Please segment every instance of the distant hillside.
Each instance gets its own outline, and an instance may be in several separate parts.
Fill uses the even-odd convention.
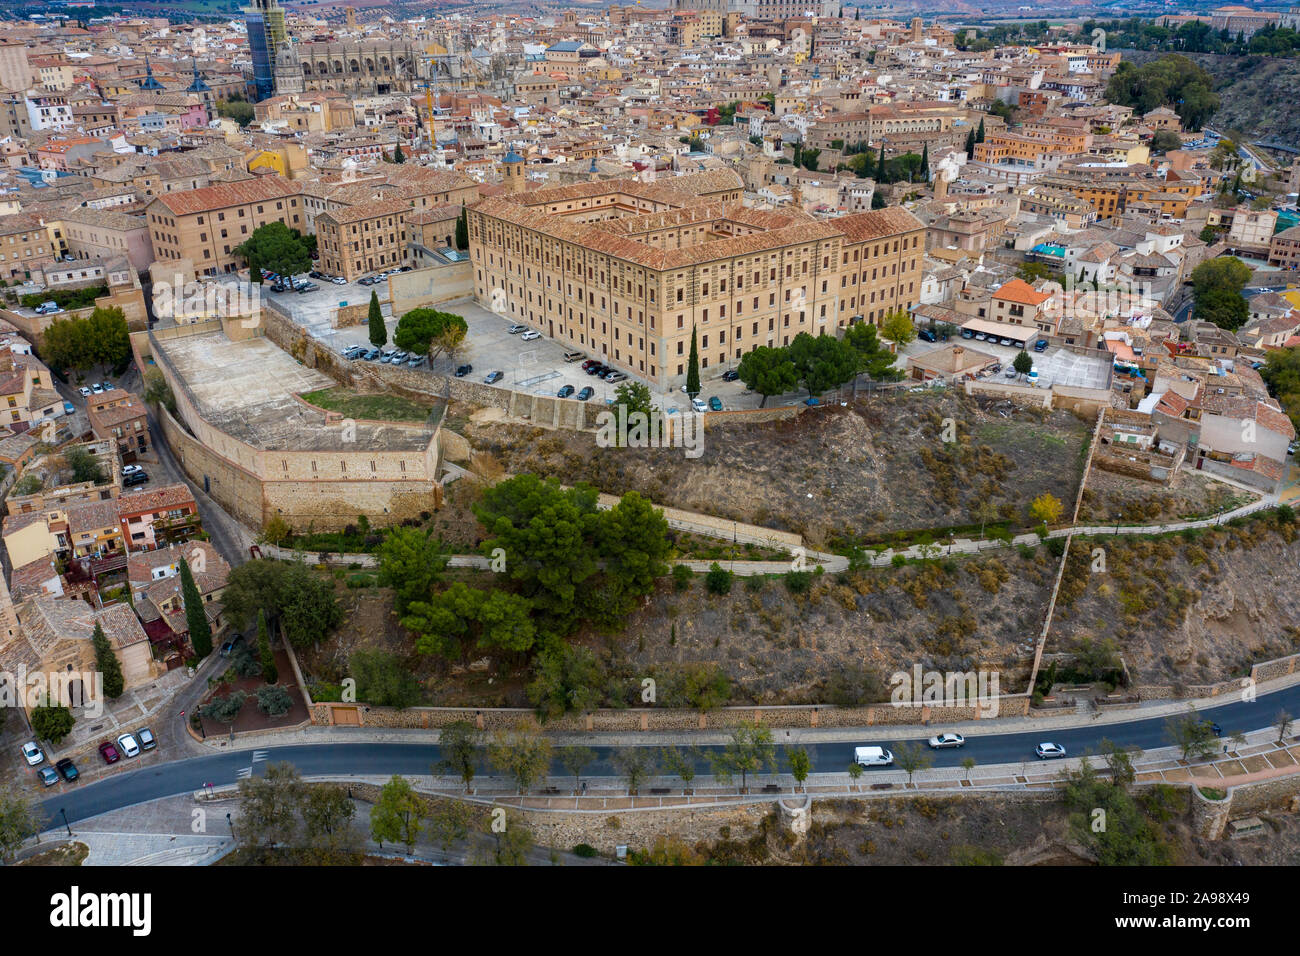
[[[1190,58],[1214,75],[1217,81],[1216,91],[1222,99],[1222,107],[1209,124],[1220,131],[1243,131],[1249,141],[1274,137],[1300,148],[1300,63],[1300,58],[1278,59],[1254,56],[1235,56],[1212,54],[1189,54]],[[1121,50],[1125,60],[1130,60],[1139,66],[1160,57],[1161,52]]]

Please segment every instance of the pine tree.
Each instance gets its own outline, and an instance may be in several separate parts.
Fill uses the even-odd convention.
[[[400,141],[396,143],[392,156],[392,162],[396,164],[400,164],[405,162],[405,156],[402,151]]]
[[[268,684],[275,684],[278,679],[278,673],[270,643],[269,631],[263,609],[259,609],[257,622],[258,650],[264,681]]]
[[[699,366],[696,329],[693,324],[690,352],[688,363],[686,387],[687,394],[693,398],[700,393]]]
[[[920,170],[923,184],[930,182],[930,175],[928,153],[928,142],[923,147],[923,151],[921,159]]]
[[[982,117],[976,135],[976,142],[977,144],[985,142],[985,121]]]
[[[469,245],[467,214],[467,210],[463,207],[457,222],[455,236],[455,241],[457,249],[463,251],[468,249]]]
[[[180,573],[182,585],[182,592],[190,641],[196,656],[201,660],[212,652],[212,638],[210,626],[207,620],[202,599],[187,561],[181,557],[180,564]]]
[[[383,347],[387,342],[387,333],[376,291],[372,289],[368,315],[369,339],[373,346],[377,348]]]
[[[125,685],[121,665],[110,643],[104,634],[100,624],[97,620],[94,627],[92,638],[97,670],[101,676],[103,684],[102,688],[104,695],[110,699],[116,699],[124,693]]]

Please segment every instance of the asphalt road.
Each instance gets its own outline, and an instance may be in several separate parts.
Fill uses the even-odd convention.
[[[249,772],[258,773],[271,761],[289,761],[304,775],[405,775],[428,774],[441,757],[437,744],[360,742],[355,744],[324,743],[225,752],[179,760],[110,776],[87,786],[49,795],[41,804],[52,823],[62,823],[61,810],[74,822],[142,802],[201,789],[204,785],[230,785]],[[1099,751],[1102,738],[1124,746],[1148,750],[1171,745],[1165,729],[1166,717],[1155,717],[1108,725],[1092,725],[1027,733],[968,733],[965,748],[932,752],[934,767],[957,767],[965,757],[972,757],[981,766],[1036,760],[1032,749],[1046,738],[1065,747],[1071,757]],[[1236,702],[1202,710],[1202,715],[1221,724],[1225,741],[1236,732],[1270,728],[1281,708],[1300,716],[1300,689],[1299,685],[1259,697],[1255,702]],[[897,749],[902,740],[890,737],[883,727],[876,734],[867,729],[859,742],[806,743],[814,772],[837,772],[849,767],[854,746],[872,744]],[[610,760],[615,748],[595,747],[598,759],[582,774],[587,777],[618,776]],[[710,773],[706,759],[697,760],[698,774]],[[781,747],[777,746],[781,771],[787,769]],[[551,770],[554,777],[566,776],[557,763]],[[703,753],[721,751],[721,746],[700,747]],[[783,732],[776,731],[778,745]]]

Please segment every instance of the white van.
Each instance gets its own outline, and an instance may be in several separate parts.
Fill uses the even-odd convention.
[[[854,763],[864,767],[892,765],[894,760],[893,754],[887,749],[877,746],[863,746],[854,748]]]

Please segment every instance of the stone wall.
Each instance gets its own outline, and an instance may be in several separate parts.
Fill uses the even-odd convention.
[[[467,259],[461,262],[439,265],[390,276],[388,283],[391,294],[394,315],[399,316],[415,308],[432,306],[473,295],[473,273],[471,261]]]
[[[664,732],[686,730],[726,729],[754,721],[776,729],[905,725],[981,720],[979,707],[895,706],[889,702],[861,707],[842,708],[829,705],[762,707],[729,707],[707,712],[672,708],[648,709],[599,710],[546,721],[547,731]],[[465,720],[487,731],[513,728],[521,723],[538,726],[534,711],[514,708],[408,708],[403,710],[359,704],[342,704],[322,701],[312,704],[312,722],[320,725],[351,724],[354,710],[361,726],[413,729],[437,729]],[[1008,695],[997,700],[997,717],[1028,716],[1030,699],[1024,695]],[[335,717],[334,710],[346,710],[344,721]]]
[[[226,510],[243,523],[261,529],[263,522],[262,486],[260,480],[243,468],[204,445],[180,425],[165,408],[159,407],[157,411],[165,439],[174,456],[189,479],[201,487]]]
[[[1050,390],[995,382],[983,382],[967,379],[964,384],[966,395],[983,395],[1010,399],[1015,403],[1032,407],[1051,408],[1052,398]]]

